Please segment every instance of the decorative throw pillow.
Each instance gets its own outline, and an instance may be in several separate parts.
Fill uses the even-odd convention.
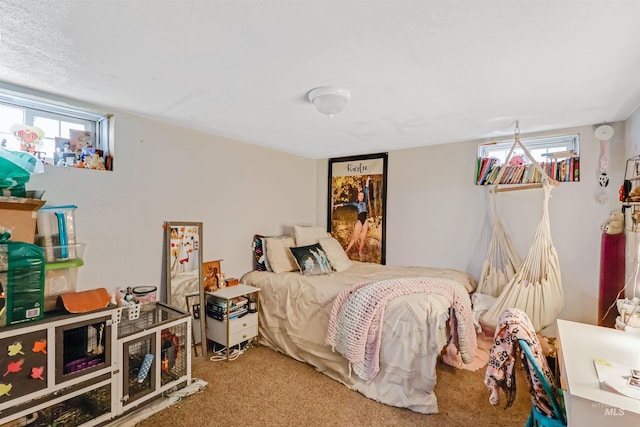
[[[267,255],[266,238],[268,237],[264,237],[261,239],[262,243],[262,248],[264,256],[264,264],[267,272],[273,272],[273,271],[269,263],[269,260]]]
[[[298,247],[291,247],[290,250],[294,257],[302,275],[317,275],[328,274],[332,272],[332,268],[327,257],[319,243],[314,243],[316,244]]]
[[[264,252],[263,241],[264,236],[256,234],[253,239],[252,247],[253,251],[253,261],[254,270],[261,271],[267,271],[265,263],[266,257]]]
[[[266,239],[271,238],[278,239],[292,237],[290,236],[281,235],[277,236],[267,236],[256,234],[253,239],[252,244],[253,257],[254,265],[254,270],[259,271],[266,271],[271,272],[273,271],[269,263],[269,260],[267,254],[267,250]]]
[[[291,237],[286,237],[282,238],[265,238],[266,246],[266,255],[271,268],[274,273],[282,273],[297,270],[296,262],[289,248],[295,246],[295,240]]]
[[[334,237],[328,237],[318,241],[324,251],[331,265],[335,271],[340,272],[346,270],[352,266],[353,264],[339,242]]]
[[[295,234],[295,238],[297,246],[304,246],[311,245],[317,243],[321,239],[325,238],[329,236],[329,234],[324,227],[316,226],[299,226],[294,226]]]

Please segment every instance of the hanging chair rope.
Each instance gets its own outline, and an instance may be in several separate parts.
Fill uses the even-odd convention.
[[[499,192],[523,190],[524,189],[538,188],[542,187],[545,182],[549,182],[556,187],[559,183],[555,180],[551,179],[535,159],[534,157],[524,144],[520,141],[520,135],[519,122],[516,121],[514,136],[514,143],[511,147],[504,162],[503,166],[500,170],[496,179],[495,184],[491,190],[493,192]],[[541,176],[540,182],[531,184],[517,185],[511,184],[507,187],[499,188],[500,181],[512,156],[516,146],[520,147],[526,155],[531,163],[537,170]]]

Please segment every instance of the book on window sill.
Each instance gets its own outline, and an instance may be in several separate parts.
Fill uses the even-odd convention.
[[[542,178],[540,170],[533,163],[527,163],[519,166],[498,164],[496,159],[482,159],[484,162],[476,177],[476,185],[480,185],[484,186],[495,185],[502,169],[504,169],[500,178],[500,184],[523,184],[540,183]],[[539,168],[543,171],[551,178],[559,182],[576,182],[580,181],[580,158],[577,156],[560,159],[549,158],[549,160],[538,164]]]
[[[640,378],[634,378],[632,374],[632,367],[623,365],[601,358],[595,358],[594,363],[601,389],[617,393],[635,399],[640,400]]]

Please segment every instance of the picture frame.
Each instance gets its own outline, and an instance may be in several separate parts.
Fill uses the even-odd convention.
[[[75,166],[77,162],[77,157],[75,153],[71,152],[66,152],[61,154],[63,162],[64,167],[75,167]]]
[[[71,152],[70,146],[70,142],[71,142],[69,138],[55,137],[55,148],[56,152]]]
[[[386,209],[387,169],[388,153],[377,153],[373,154],[335,158],[329,159],[328,170],[328,206],[327,231],[342,245],[350,259],[381,264],[386,264]]]
[[[74,158],[76,153],[72,153],[70,149],[70,139],[66,138],[59,137],[55,137],[55,148],[53,160],[54,165],[59,166],[67,166],[66,162],[69,158],[69,153],[74,154]],[[75,158],[74,161],[70,161],[70,164],[75,164]]]
[[[83,147],[93,147],[93,137],[92,132],[84,130],[70,129],[69,131],[70,147],[71,151],[75,152],[78,156],[81,155]]]
[[[212,261],[204,262],[202,270],[203,272],[203,284],[205,292],[214,292],[219,289],[219,275],[222,273],[221,268],[221,260],[216,260]]]

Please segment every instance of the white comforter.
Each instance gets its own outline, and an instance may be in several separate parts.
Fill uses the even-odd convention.
[[[438,355],[447,342],[446,324],[449,317],[449,304],[446,298],[431,294],[415,294],[398,297],[388,303],[383,320],[382,344],[380,350],[380,371],[377,376],[368,382],[349,374],[349,363],[343,356],[324,344],[333,301],[340,291],[353,283],[405,277],[442,277],[453,279],[469,292],[475,290],[476,282],[466,274],[455,270],[420,267],[400,267],[354,262],[353,266],[344,272],[318,276],[303,276],[297,272],[279,274],[253,271],[241,278],[243,283],[261,288],[260,297],[260,343],[316,367],[319,371],[372,399],[394,406],[407,408],[420,413],[436,413],[438,409],[436,396],[433,391],[436,381],[436,365]]]

